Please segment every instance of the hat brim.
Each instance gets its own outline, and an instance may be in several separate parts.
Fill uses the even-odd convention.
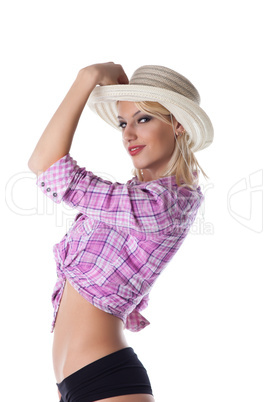
[[[179,123],[181,123],[190,137],[192,151],[195,152],[207,147],[212,143],[214,134],[212,124],[209,118],[202,108],[196,103],[184,96],[166,89],[141,85],[110,85],[106,86],[97,86],[91,93],[87,102],[88,106],[106,122],[115,128],[120,130],[118,123],[117,101],[129,101],[133,102],[146,101],[158,102],[171,112]]]

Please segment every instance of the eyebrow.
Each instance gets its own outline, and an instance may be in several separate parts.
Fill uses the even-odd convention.
[[[137,111],[132,117],[134,117],[139,113],[141,113],[141,111]],[[119,118],[117,119],[122,119],[124,118],[120,116],[116,116]]]

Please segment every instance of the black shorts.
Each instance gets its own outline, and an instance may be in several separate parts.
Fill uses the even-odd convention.
[[[131,347],[127,347],[101,358],[86,366],[64,379],[61,383],[57,385],[62,397],[61,402],[91,402],[115,396],[135,394],[149,394],[153,395],[150,382],[146,370]]]

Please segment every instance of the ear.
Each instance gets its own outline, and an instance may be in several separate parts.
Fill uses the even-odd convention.
[[[173,118],[174,126],[176,133],[181,134],[182,134],[186,131],[185,130],[181,123],[178,122],[175,118],[174,116]]]
[[[185,130],[183,126],[179,123],[178,124],[178,125],[176,129],[178,133],[182,134],[185,133]]]

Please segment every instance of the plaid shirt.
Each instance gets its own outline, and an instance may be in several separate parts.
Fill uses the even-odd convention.
[[[185,238],[195,218],[203,197],[199,186],[194,190],[177,186],[175,176],[171,176],[147,182],[140,182],[136,176],[124,184],[107,181],[78,166],[71,156],[67,154],[38,176],[37,184],[44,193],[56,203],[64,202],[79,211],[70,229],[60,242],[54,245],[53,249],[57,267],[57,279],[52,298],[54,309],[53,332],[57,314],[66,279],[88,301],[98,308],[116,316],[123,320],[126,329],[136,332],[146,327],[150,322],[139,313],[148,305],[150,290],[162,271],[177,251]]]

